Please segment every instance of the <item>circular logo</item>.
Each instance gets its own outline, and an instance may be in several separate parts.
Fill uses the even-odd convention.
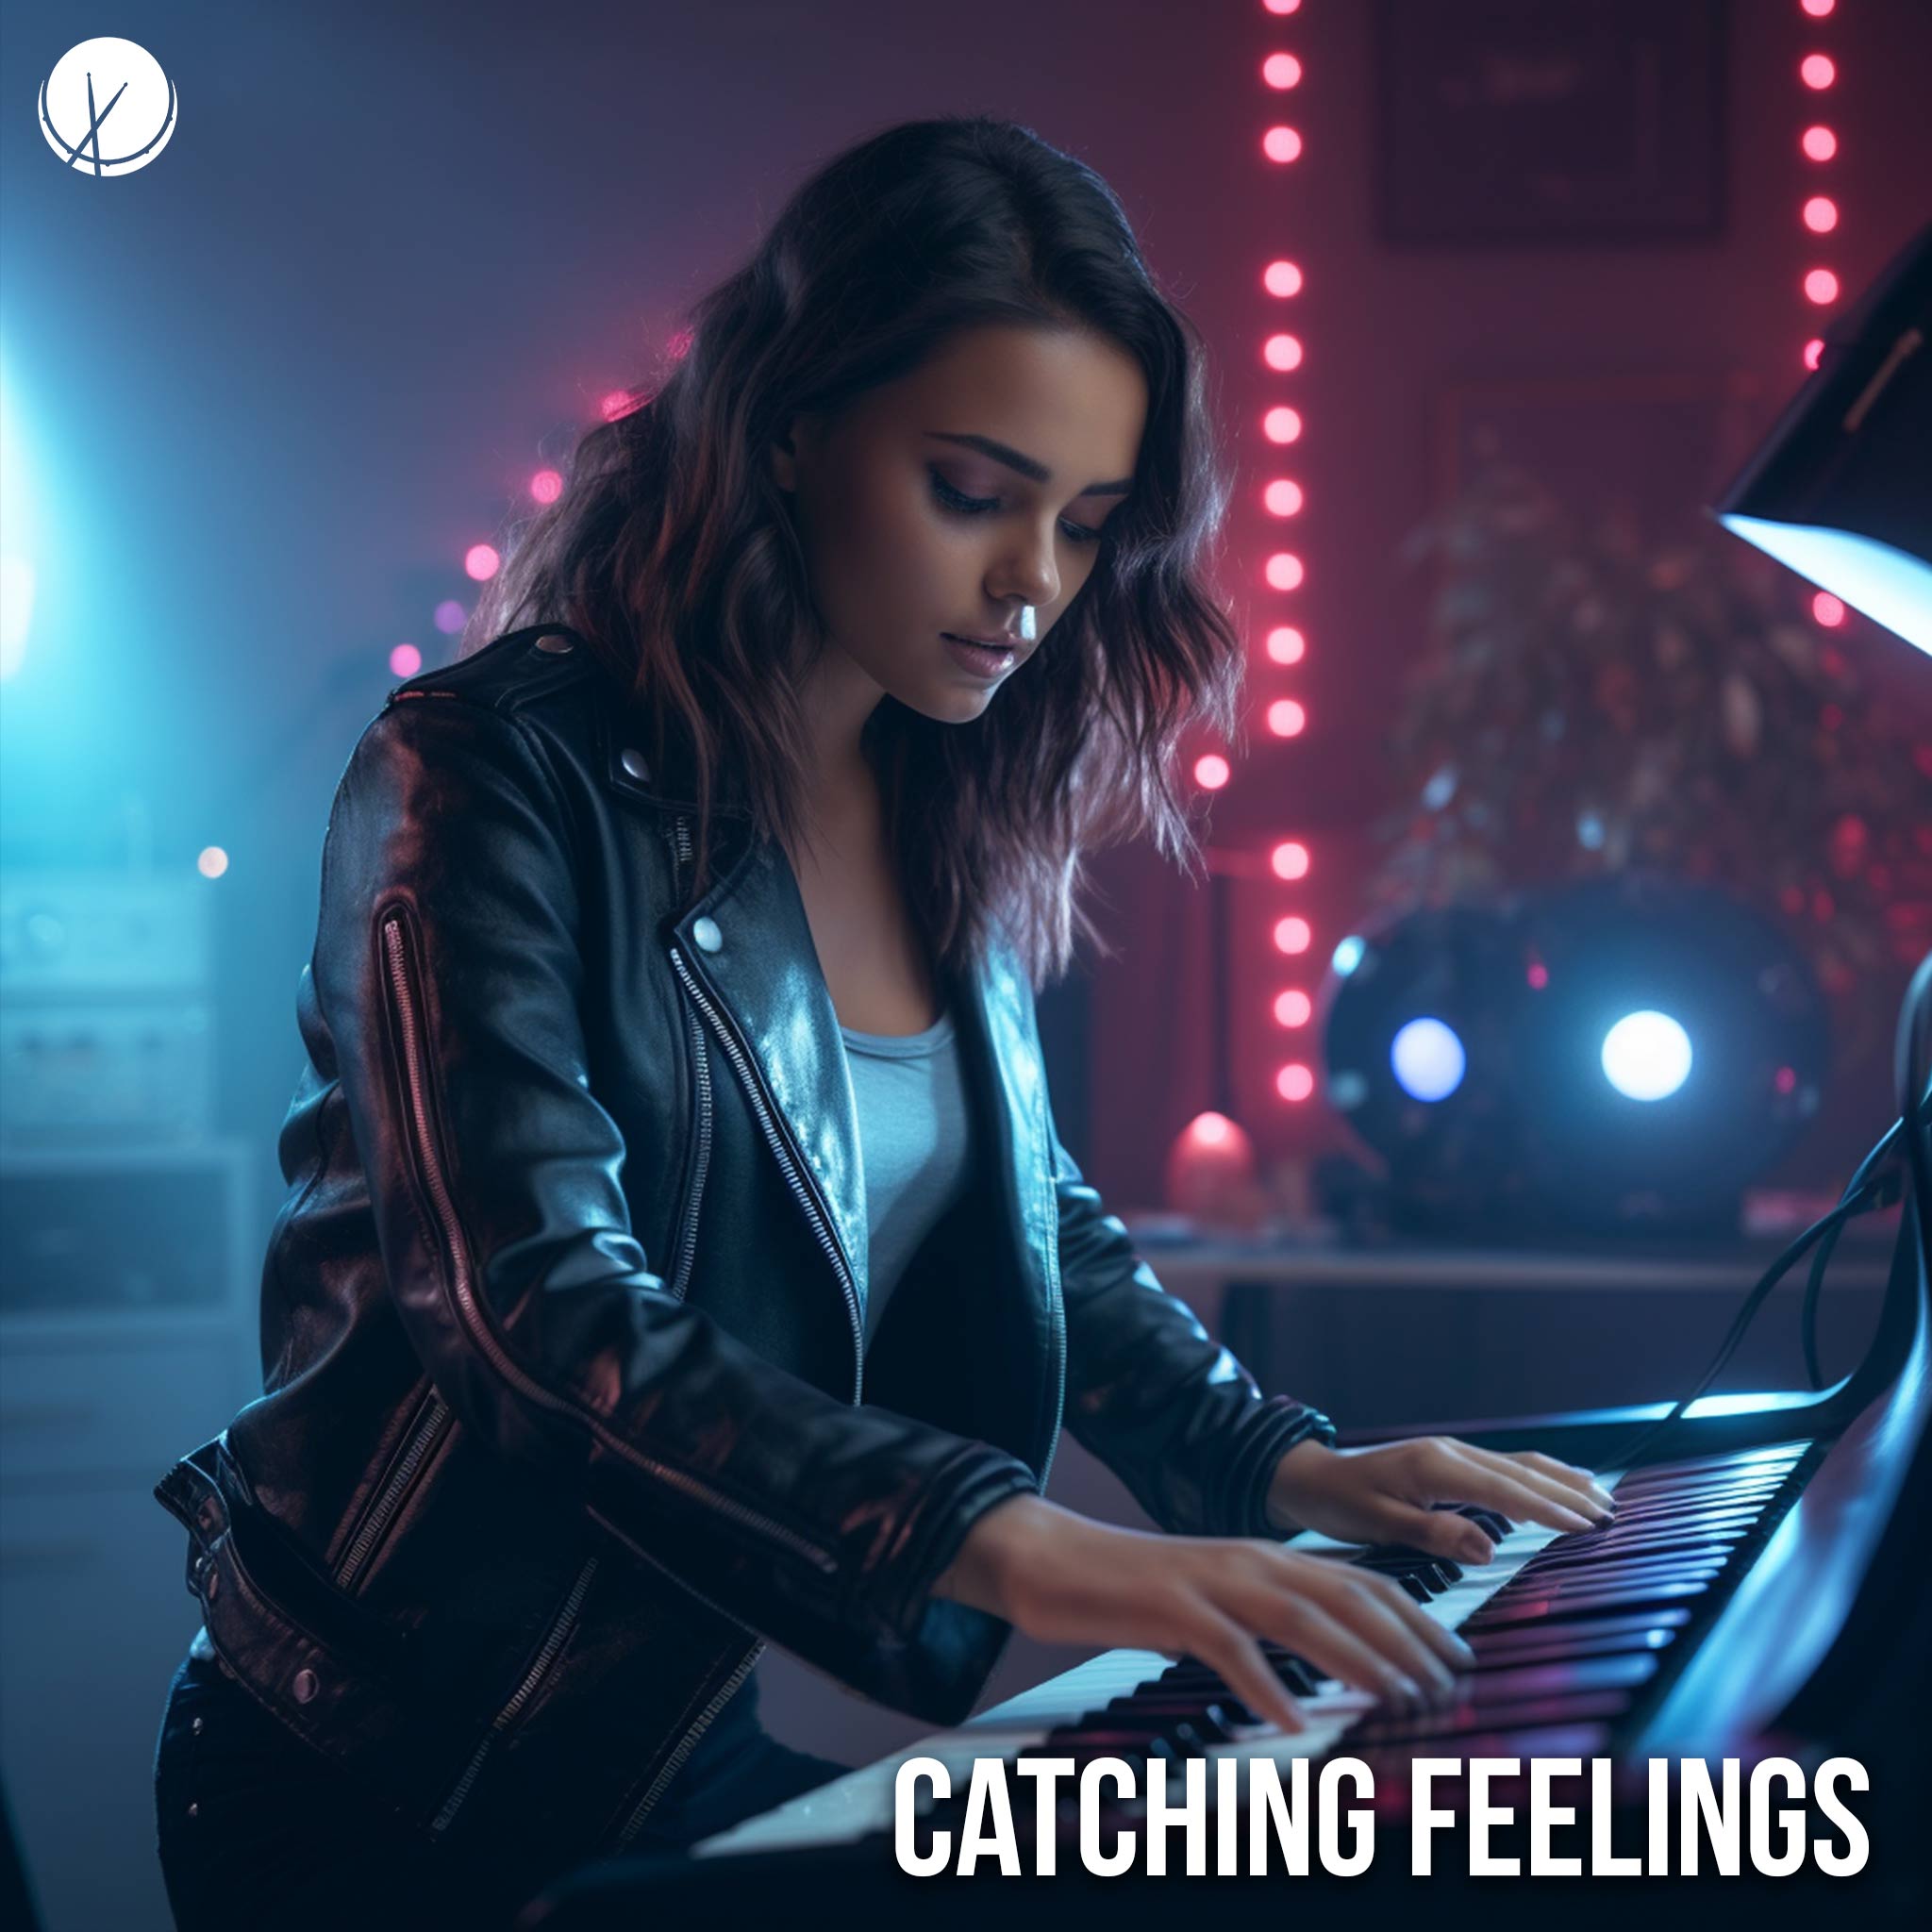
[[[152,55],[134,42],[105,36],[75,44],[58,61],[40,91],[40,124],[47,142],[66,166],[99,177],[130,174],[146,166],[165,148],[176,123],[176,89]]]

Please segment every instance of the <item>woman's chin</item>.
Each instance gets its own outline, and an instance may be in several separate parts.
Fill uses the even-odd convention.
[[[940,723],[969,723],[982,715],[998,687],[994,685],[974,685],[964,682],[905,696],[900,701],[922,715]]]

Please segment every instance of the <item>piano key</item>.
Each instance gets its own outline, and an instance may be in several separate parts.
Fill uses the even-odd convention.
[[[1510,1648],[1576,1639],[1585,1635],[1603,1636],[1643,1632],[1657,1629],[1678,1630],[1690,1622],[1690,1611],[1685,1607],[1668,1607],[1594,1618],[1589,1624],[1543,1628],[1502,1627],[1465,1635],[1465,1640],[1479,1657]]]
[[[1516,1757],[1525,1762],[1532,1757],[1574,1757],[1586,1760],[1609,1754],[1612,1733],[1608,1725],[1600,1722],[1564,1724],[1507,1732],[1491,1732],[1459,1739],[1457,1755],[1466,1759],[1480,1757]],[[1412,1745],[1385,1745],[1350,1751],[1349,1755],[1361,1757],[1378,1783],[1407,1783],[1409,1764],[1415,1757],[1441,1756],[1440,1743],[1421,1740]],[[1459,1793],[1460,1780],[1449,1780],[1436,1785],[1436,1803],[1454,1806]]]
[[[1447,1710],[1416,1717],[1368,1720],[1351,1733],[1346,1742],[1353,1756],[1354,1747],[1432,1740],[1443,1741],[1487,1731],[1503,1731],[1588,1718],[1619,1716],[1631,1706],[1630,1692],[1615,1690],[1532,1699],[1483,1708],[1465,1703]]]
[[[1525,1638],[1532,1641],[1505,1644],[1487,1642],[1476,1646],[1475,1673],[1508,1668],[1520,1663],[1625,1653],[1660,1651],[1676,1639],[1675,1629],[1652,1626],[1635,1630],[1598,1632],[1593,1625],[1567,1625],[1506,1628],[1479,1635],[1489,1639]]]
[[[1460,1675],[1457,1684],[1472,1687],[1462,1693],[1481,1709],[1513,1698],[1612,1688],[1631,1688],[1650,1680],[1659,1667],[1656,1655],[1641,1652],[1536,1663]]]
[[[1533,1596],[1510,1604],[1494,1612],[1483,1612],[1467,1626],[1472,1629],[1488,1629],[1503,1624],[1524,1624],[1567,1617],[1586,1617],[1597,1609],[1622,1609],[1648,1604],[1685,1600],[1703,1594],[1709,1587],[1707,1580],[1697,1579],[1623,1590],[1608,1588],[1597,1593],[1571,1597]]]
[[[1487,1565],[1453,1563],[1396,1545],[1369,1550],[1307,1532],[1291,1548],[1422,1580],[1429,1592],[1422,1613],[1462,1635],[1477,1655],[1457,1710],[1400,1711],[1326,1677],[1276,1643],[1262,1645],[1273,1669],[1298,1695],[1307,1728],[1289,1734],[1261,1723],[1203,1660],[1133,1649],[1107,1652],[970,1720],[706,1840],[696,1855],[847,1841],[890,1831],[896,1766],[912,1755],[939,1757],[962,1793],[974,1757],[1036,1752],[1052,1733],[1073,1729],[1086,1746],[1108,1732],[1145,1742],[1159,1724],[1203,1721],[1232,1733],[1226,1742],[1207,1744],[1208,1757],[1323,1758],[1341,1747],[1389,1766],[1438,1751],[1450,1736],[1465,1756],[1602,1756],[1615,1733],[1611,1724],[1643,1683],[1574,1674],[1585,1664],[1646,1674],[1660,1668],[1714,1577],[1669,1573],[1677,1558],[1706,1567],[1747,1558],[1742,1547],[1810,1445],[1793,1442],[1598,1474],[1617,1504],[1611,1523],[1574,1534],[1513,1521],[1478,1506],[1452,1506],[1492,1538],[1495,1552]],[[1557,1694],[1521,1695],[1529,1682],[1572,1686]],[[1573,1674],[1533,1680],[1523,1674],[1547,1668]]]

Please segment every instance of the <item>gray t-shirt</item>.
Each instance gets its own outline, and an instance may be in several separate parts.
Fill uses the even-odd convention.
[[[951,1013],[945,1013],[924,1032],[906,1036],[876,1035],[841,1026],[857,1106],[869,1232],[869,1285],[865,1339],[868,1348],[908,1261],[941,1216],[955,1204],[967,1181],[969,1124],[962,1074]]]

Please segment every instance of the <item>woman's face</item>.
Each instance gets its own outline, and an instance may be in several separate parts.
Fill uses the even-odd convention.
[[[814,594],[842,675],[849,670],[915,710],[941,722],[968,722],[982,712],[1000,685],[1039,647],[1094,567],[1098,533],[1132,484],[1148,402],[1140,365],[1118,346],[1091,335],[990,325],[962,332],[911,374],[866,392],[832,421],[802,416],[774,453],[774,478],[792,493]],[[986,672],[968,667],[945,641],[947,632],[1013,637],[1011,662]],[[1023,606],[1034,606],[1034,637],[1021,636]]]

